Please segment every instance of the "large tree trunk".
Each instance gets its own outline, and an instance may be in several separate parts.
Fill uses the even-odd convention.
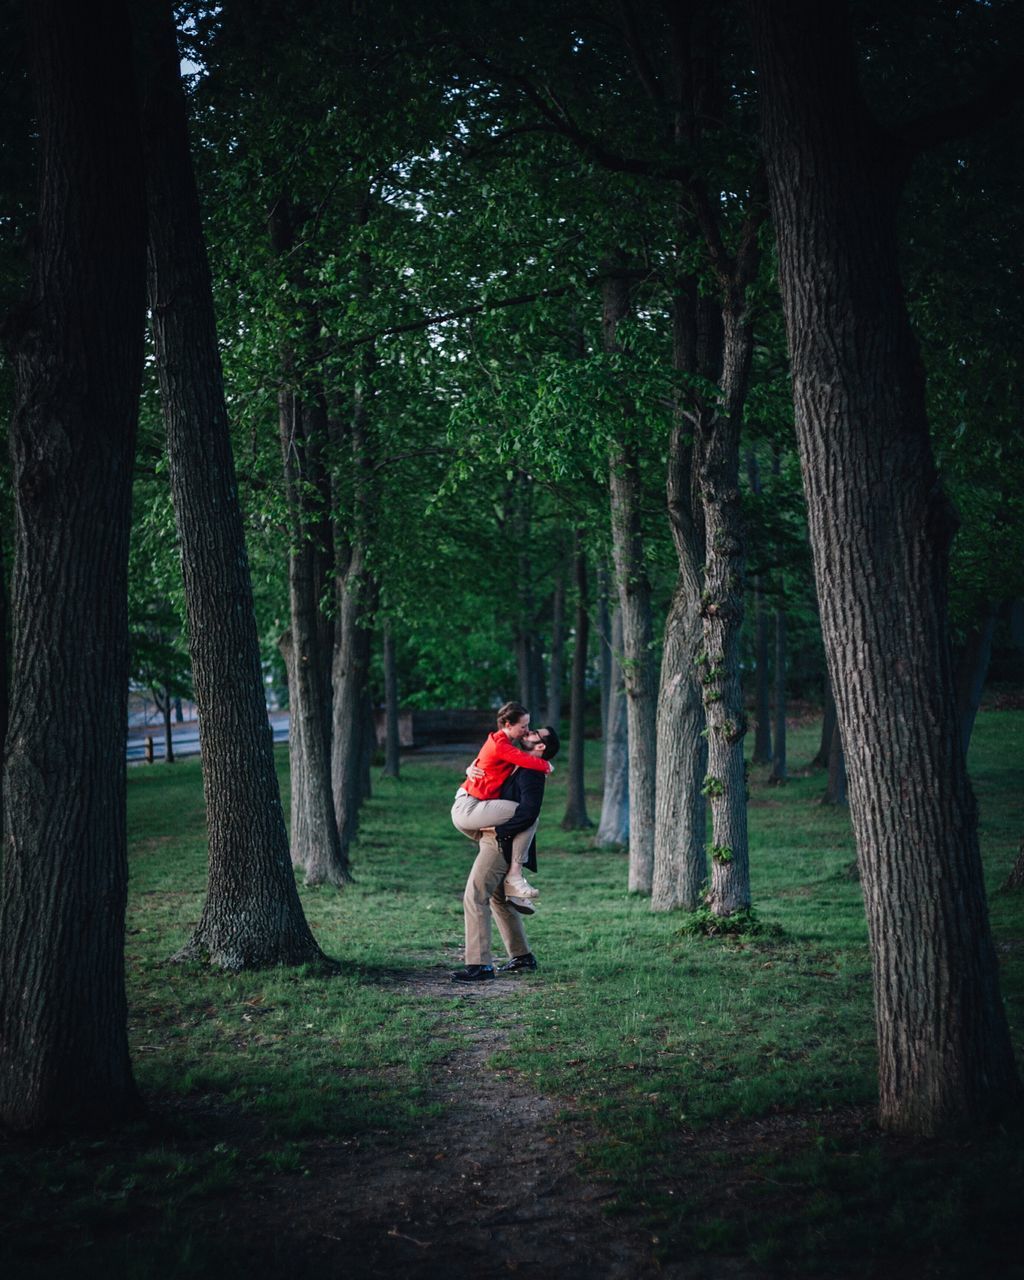
[[[622,652],[622,633],[621,610],[616,607],[611,620],[610,649],[612,654],[608,723],[604,746],[604,774],[602,808],[594,843],[599,847],[623,847],[628,843],[630,834],[628,718],[622,668],[619,658]]]
[[[925,1134],[986,1119],[1017,1096],[1019,1087],[999,989],[978,846],[976,808],[965,771],[949,641],[946,578],[953,517],[937,476],[930,445],[920,356],[907,317],[898,270],[896,212],[911,153],[870,118],[857,84],[854,49],[843,9],[811,0],[754,0],[753,15],[763,97],[765,148],[779,250],[781,287],[791,353],[797,433],[807,493],[809,527],[823,631],[849,773],[851,807],[871,943],[879,1066],[880,1119],[886,1129]]]
[[[587,814],[585,795],[585,739],[586,681],[589,634],[587,558],[583,547],[581,532],[576,530],[574,542],[574,561],[576,596],[574,650],[571,680],[570,729],[567,807],[561,825],[566,830],[587,828],[593,826]]]
[[[612,543],[623,628],[623,669],[627,703],[629,746],[629,891],[648,894],[652,891],[654,860],[656,752],[656,691],[652,647],[651,589],[644,561],[641,522],[642,497],[639,447],[633,436],[634,424],[628,412],[620,426],[621,438],[612,445],[609,470],[610,482]],[[612,271],[604,280],[602,322],[604,351],[617,351],[617,326],[630,310],[629,282]]]
[[[652,910],[697,909],[707,877],[706,834],[706,801],[702,791],[707,757],[704,708],[697,663],[704,644],[700,610],[701,568],[704,561],[703,514],[696,488],[691,426],[681,402],[677,408],[670,441],[666,482],[667,510],[677,556],[677,579],[665,626],[657,718],[657,779]],[[721,344],[712,340],[718,329],[710,308],[699,301],[694,281],[675,299],[673,359],[675,370],[716,377]],[[694,402],[692,417],[701,411]]]
[[[711,415],[701,443],[700,485],[706,532],[705,582],[703,595],[704,647],[701,666],[708,731],[708,769],[704,789],[712,804],[712,879],[707,901],[715,914],[725,917],[750,906],[746,776],[743,742],[747,727],[740,674],[739,647],[744,605],[744,535],[738,481],[740,432],[754,342],[743,288],[736,288],[723,309],[722,407]]]
[[[301,962],[321,957],[296,893],[274,758],[246,548],[224,396],[210,276],[188,141],[188,126],[171,5],[153,3],[138,17],[138,57],[146,90],[145,125],[150,246],[150,307],[168,448],[170,479],[182,556],[189,643],[200,728],[210,869],[205,909],[182,955],[205,957],[229,970]]]
[[[25,6],[40,139],[40,205],[29,303],[7,319],[4,337],[13,356],[16,400],[10,431],[15,528],[13,581],[13,695],[4,770],[4,849],[0,920],[0,1122],[17,1130],[71,1124],[103,1124],[123,1118],[138,1106],[128,1053],[123,950],[127,875],[124,748],[128,674],[127,569],[132,473],[143,351],[145,291],[145,228],[142,162],[126,7],[111,0],[83,6],[64,0],[40,0]]]

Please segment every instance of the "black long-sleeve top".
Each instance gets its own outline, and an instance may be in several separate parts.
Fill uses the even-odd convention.
[[[496,833],[502,853],[507,861],[511,862],[512,844],[514,836],[534,825],[539,816],[544,797],[546,774],[518,768],[505,782],[500,793],[502,799],[514,800],[518,806],[516,813],[510,820],[496,828]],[[536,839],[534,839],[523,865],[536,872]]]

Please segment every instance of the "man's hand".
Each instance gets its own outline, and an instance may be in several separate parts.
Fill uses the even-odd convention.
[[[475,763],[471,763],[465,771],[467,778],[476,781],[482,779],[485,775],[485,771],[477,766]]]

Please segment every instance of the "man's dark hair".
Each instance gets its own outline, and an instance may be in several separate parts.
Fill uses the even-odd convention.
[[[552,760],[557,753],[560,747],[560,740],[556,730],[551,726],[542,726],[538,731],[541,735],[543,739],[545,749],[542,758],[546,760]]]
[[[497,723],[499,728],[505,724],[516,724],[525,716],[529,714],[527,708],[517,701],[509,701],[502,705],[498,710],[496,714]]]

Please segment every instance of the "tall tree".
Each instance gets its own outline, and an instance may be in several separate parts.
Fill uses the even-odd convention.
[[[999,989],[978,846],[976,810],[961,751],[947,613],[947,557],[954,524],[931,455],[920,358],[904,304],[898,263],[896,209],[914,153],[976,120],[1008,93],[1009,80],[960,110],[941,109],[895,129],[884,128],[870,113],[858,83],[853,41],[844,7],[807,0],[753,0],[752,15],[762,89],[764,141],[792,366],[797,433],[807,493],[810,533],[822,626],[849,775],[850,799],[871,943],[879,1066],[880,1119],[887,1129],[925,1134],[986,1118],[1018,1094],[1019,1087]]]
[[[654,854],[656,711],[655,671],[652,654],[652,621],[651,588],[644,557],[641,523],[642,492],[640,474],[640,453],[633,407],[626,404],[622,425],[612,443],[609,469],[610,483],[612,544],[622,623],[623,651],[621,662],[626,699],[629,749],[629,860],[628,885],[631,892],[650,894],[653,882]],[[609,262],[602,288],[602,345],[605,352],[613,356],[621,351],[619,328],[630,311],[630,275]]]
[[[16,526],[12,591],[13,630],[12,703],[4,771],[4,850],[0,921],[0,1120],[16,1129],[121,1119],[138,1104],[128,1054],[123,949],[127,875],[124,742],[128,678],[127,575],[132,471],[142,368],[145,289],[145,195],[127,10],[118,0],[100,0],[86,8],[67,0],[41,0],[25,7],[40,147],[38,225],[29,300],[5,324],[5,338],[15,365],[16,405],[10,432]]]
[[[150,306],[187,607],[189,644],[200,729],[209,842],[208,891],[201,918],[184,951],[230,969],[306,961],[322,955],[306,923],[296,889],[272,749],[248,561],[226,409],[209,270],[189,146],[187,116],[172,9],[164,0],[148,0],[138,22],[149,213]]]
[[[588,608],[588,568],[581,530],[577,529],[574,536],[574,554],[573,559],[576,595],[574,631],[574,648],[571,679],[570,733],[567,796],[566,810],[562,820],[562,829],[571,830],[592,827],[586,807],[584,769],[585,759],[585,739],[586,681],[590,626]]]

